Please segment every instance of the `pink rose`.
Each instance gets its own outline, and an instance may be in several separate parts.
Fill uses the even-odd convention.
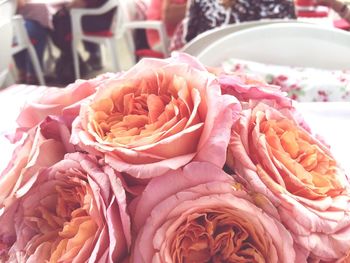
[[[294,119],[298,122],[298,124],[311,133],[311,129],[299,112],[295,109],[293,100],[287,97],[287,93],[281,91],[281,88],[278,86],[268,84],[264,82],[253,79],[248,76],[244,75],[229,75],[221,74],[219,77],[219,81],[221,88],[223,94],[228,94],[234,96],[239,100],[241,104],[243,109],[249,109],[253,107],[258,103],[263,101],[277,109],[288,109],[289,114],[292,114]]]
[[[97,88],[107,80],[112,79],[118,76],[118,74],[107,73],[90,80],[78,80],[74,83],[69,85],[65,88],[52,88],[45,90],[41,97],[38,97],[37,100],[26,102],[17,119],[18,125],[23,128],[31,128],[38,124],[48,116],[53,115],[59,116],[65,113],[67,115],[74,115],[70,118],[74,118],[78,115],[81,101],[91,95],[95,93]]]
[[[137,235],[132,253],[133,262],[271,262],[295,262],[295,256],[292,237],[278,220],[277,211],[265,197],[257,195],[252,196],[240,189],[239,185],[219,168],[209,163],[192,162],[180,170],[172,171],[151,181],[137,202],[134,217],[134,229]],[[265,213],[258,205],[264,207]]]
[[[117,262],[127,256],[131,240],[130,231],[130,220],[126,210],[126,196],[120,180],[112,169],[97,161],[95,157],[80,153],[75,153],[66,155],[66,158],[53,166],[38,173],[17,191],[18,200],[5,214],[0,217],[0,261],[15,262]]]
[[[187,164],[192,160],[208,161],[218,166],[222,167],[225,161],[230,128],[233,122],[234,112],[240,110],[240,106],[232,96],[222,96],[216,77],[211,74],[197,61],[188,55],[176,53],[170,58],[165,60],[145,59],[115,80],[106,82],[104,87],[99,89],[95,95],[81,106],[80,116],[74,121],[71,142],[77,144],[88,152],[103,156],[107,162],[115,169],[121,172],[126,172],[135,177],[146,179],[158,176],[170,170],[174,170]]]
[[[266,83],[252,79],[247,76],[241,75],[227,75],[221,74],[219,77],[220,86],[223,94],[229,94],[234,96],[242,103],[248,102],[251,100],[271,100],[281,107],[292,107],[292,100],[287,97],[287,93],[281,91],[280,86],[269,85]]]
[[[17,191],[25,184],[29,182],[34,175],[42,169],[50,166],[63,159],[65,153],[74,151],[74,147],[69,142],[70,133],[67,127],[62,123],[56,120],[48,118],[39,125],[39,126],[32,128],[27,132],[21,133],[21,136],[14,135],[18,141],[19,140],[18,144],[13,153],[12,158],[8,165],[0,175],[0,216],[17,198]]]
[[[350,263],[350,250],[349,252],[345,258],[343,259],[341,259],[343,260],[338,262],[346,263]]]
[[[350,248],[350,205],[349,184],[344,173],[338,166],[328,148],[315,138],[299,124],[299,121],[295,119],[293,111],[288,108],[281,108],[277,109],[274,100],[251,103],[251,107],[242,111],[240,120],[233,125],[227,163],[237,175],[237,179],[249,189],[267,196],[278,209],[282,222],[292,235],[304,257],[296,262],[305,262],[307,257],[317,260],[331,261],[332,262],[345,256]]]

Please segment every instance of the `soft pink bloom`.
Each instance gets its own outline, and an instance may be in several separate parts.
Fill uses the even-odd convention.
[[[132,258],[133,262],[253,262],[290,262],[295,263],[295,254],[292,237],[279,221],[277,212],[273,205],[262,195],[251,195],[240,189],[240,185],[235,182],[232,178],[217,167],[209,163],[193,162],[181,169],[169,172],[162,176],[152,179],[142,195],[137,202],[133,218],[135,230],[137,235],[132,252]]]
[[[31,178],[42,169],[50,166],[63,159],[65,153],[74,151],[74,147],[69,142],[70,133],[66,125],[59,121],[49,118],[48,118],[37,126],[24,133],[21,132],[21,136],[14,135],[18,141],[17,145],[12,155],[12,158],[8,165],[0,175],[0,216],[17,198],[17,193],[21,187],[31,181]]]
[[[113,169],[98,161],[95,157],[80,153],[67,154],[65,158],[50,168],[42,170],[33,177],[17,191],[18,200],[0,218],[0,262],[107,262],[111,263],[120,261],[127,256],[131,240],[130,229],[130,220],[126,210],[126,196],[121,182]]]
[[[299,124],[299,120],[294,119],[293,109],[276,107],[275,100],[263,100],[263,102],[250,103],[251,108],[247,108],[242,111],[240,119],[233,126],[227,161],[230,167],[237,175],[237,179],[249,189],[267,196],[278,209],[282,222],[292,235],[304,257],[300,257],[297,262],[304,262],[308,256],[314,260],[334,261],[344,257],[350,249],[350,205],[349,184],[344,173],[340,168],[327,147],[315,138]]]
[[[240,110],[240,105],[234,97],[221,95],[220,87],[216,78],[211,74],[197,61],[188,55],[176,53],[170,58],[165,60],[145,59],[118,78],[105,83],[89,101],[85,101],[81,107],[80,116],[74,121],[71,142],[78,145],[84,150],[104,157],[107,163],[120,172],[126,172],[135,177],[142,178],[150,178],[158,176],[170,170],[174,170],[187,164],[192,160],[208,161],[222,168],[226,157],[226,150],[235,113]]]
[[[270,85],[264,82],[250,77],[245,75],[238,75],[234,74],[230,75],[220,73],[218,78],[221,88],[223,94],[227,94],[232,95],[238,99],[241,104],[243,109],[249,109],[253,107],[262,101],[270,105],[276,109],[283,110],[298,122],[298,124],[311,133],[311,130],[309,126],[305,121],[300,112],[296,111],[294,105],[296,102],[291,99],[287,97],[287,93],[281,91],[281,87],[273,85]]]
[[[77,80],[76,82],[69,85],[65,88],[50,88],[44,91],[42,95],[35,100],[27,102],[22,109],[17,119],[18,125],[23,128],[31,128],[38,124],[48,116],[53,115],[59,116],[64,114],[71,118],[74,118],[78,115],[81,101],[86,98],[95,93],[99,86],[109,79],[113,79],[119,75],[108,73],[89,80]]]
[[[220,74],[220,76],[218,77],[221,88],[223,94],[229,94],[234,96],[243,104],[252,100],[269,100],[274,101],[276,106],[283,107],[292,107],[292,100],[287,97],[287,93],[281,91],[280,86],[270,85],[259,80],[252,79],[247,76],[241,75],[230,75]]]

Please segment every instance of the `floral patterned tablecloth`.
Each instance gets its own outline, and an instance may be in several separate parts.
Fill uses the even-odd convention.
[[[350,101],[350,70],[328,70],[312,68],[293,67],[287,66],[265,64],[256,62],[237,59],[229,59],[223,62],[222,66],[226,72],[236,72],[250,75],[266,82],[270,84],[274,84],[280,86],[282,90],[288,93],[288,96],[295,100],[303,102],[319,102],[342,101]]]

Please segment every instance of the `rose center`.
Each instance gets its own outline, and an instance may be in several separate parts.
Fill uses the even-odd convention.
[[[136,88],[126,87],[118,89],[109,97],[94,102],[91,106],[90,123],[90,127],[99,139],[108,144],[116,145],[140,146],[166,138],[183,129],[199,122],[198,117],[191,117],[191,115],[196,116],[193,112],[193,100],[191,92],[185,80],[180,81],[174,77],[174,81],[161,84],[159,88],[155,89],[150,87],[134,87]],[[141,82],[141,86],[146,84]],[[167,88],[162,86],[166,84]]]
[[[272,160],[275,166],[278,170],[284,181],[283,183],[287,190],[294,194],[303,196],[308,195],[304,190],[307,185],[316,195],[331,195],[339,190],[340,185],[336,178],[336,163],[334,159],[320,148],[316,142],[303,130],[299,128],[291,121],[287,119],[279,120],[265,120],[260,123],[260,132],[265,135],[268,148],[273,157]],[[299,187],[298,184],[304,184],[303,188]],[[259,163],[264,164],[263,159]],[[310,196],[308,198],[314,198]]]
[[[262,241],[256,241],[256,234],[252,226],[243,219],[238,217],[229,210],[225,211],[212,211],[204,213],[195,214],[190,217],[178,228],[176,237],[173,241],[171,249],[174,262],[265,262],[264,255],[264,244],[259,243]]]
[[[78,254],[80,249],[88,239],[94,235],[97,229],[97,225],[91,218],[88,211],[92,203],[92,191],[83,180],[72,179],[67,177],[67,180],[71,181],[70,184],[57,184],[52,194],[42,199],[37,207],[32,211],[27,211],[30,213],[25,216],[25,221],[29,228],[35,233],[30,244],[27,249],[27,254],[34,254],[40,244],[46,244],[46,248],[50,251],[48,261],[53,262],[66,259],[71,258]]]

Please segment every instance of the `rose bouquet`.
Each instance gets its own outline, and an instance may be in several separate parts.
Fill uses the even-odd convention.
[[[144,59],[128,71],[115,74],[105,74],[91,80],[79,80],[64,89],[49,89],[40,97],[24,106],[17,120],[18,128],[9,138],[16,146],[10,162],[0,175],[0,262],[253,262],[346,262],[350,249],[350,190],[347,176],[333,157],[328,146],[316,138],[293,106],[292,102],[275,86],[270,86],[246,77],[226,74],[217,69],[208,69],[190,56],[175,52],[172,57],[164,60]]]

